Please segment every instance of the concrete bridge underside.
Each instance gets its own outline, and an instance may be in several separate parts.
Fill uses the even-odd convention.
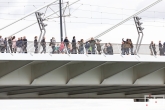
[[[100,86],[103,85],[164,85],[165,81],[165,63],[163,62],[125,62],[95,61],[96,62],[90,61],[84,61],[86,62],[80,61],[1,61],[0,64],[0,85],[9,85],[30,86],[30,85],[34,86],[43,85],[41,86],[48,85],[65,85],[63,86],[72,85],[87,85],[85,86],[94,85]]]
[[[156,56],[158,57],[150,56],[124,56],[118,55],[108,56],[90,55],[92,56],[80,55],[71,56],[65,55],[52,55],[54,56],[46,55],[34,55],[34,57],[30,55],[21,55],[17,54],[9,57],[3,55],[6,55],[1,53],[0,62],[0,98],[143,98],[144,95],[149,94],[165,94],[165,85],[164,87],[165,79],[165,56]]]

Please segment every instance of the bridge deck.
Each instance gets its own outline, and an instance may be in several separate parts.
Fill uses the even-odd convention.
[[[49,53],[43,54],[33,54],[31,53],[27,54],[23,54],[15,53],[17,54],[4,53],[0,53],[0,60],[5,61],[10,61],[14,60],[19,61],[19,60],[26,61],[105,61],[128,62],[165,62],[165,56],[161,56],[145,55],[122,55],[118,54],[110,55],[101,55],[95,54],[97,55],[89,54],[47,54]]]

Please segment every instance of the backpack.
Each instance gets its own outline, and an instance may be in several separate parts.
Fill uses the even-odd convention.
[[[85,48],[89,48],[90,47],[90,43],[88,41],[87,43],[86,41]]]

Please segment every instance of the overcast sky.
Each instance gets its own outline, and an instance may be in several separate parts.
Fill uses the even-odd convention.
[[[156,0],[81,0],[67,9],[65,15],[69,15],[69,8],[70,10],[71,17],[65,17],[66,21],[66,30],[68,38],[71,40],[73,36],[76,36],[77,40],[83,39],[87,39],[91,37],[94,37],[109,28],[121,21],[146,5],[151,3]],[[163,110],[165,109],[164,102],[162,101],[157,104],[151,103],[151,105],[146,108],[145,103],[133,103],[132,100],[96,100],[4,100],[0,100],[0,109],[5,110],[52,110],[56,109],[65,110],[87,110],[91,109],[98,110],[108,110],[110,109],[117,110],[121,109],[126,110],[137,110],[141,109],[150,110]],[[153,39],[157,44],[159,40],[165,41],[164,37],[165,35],[165,19],[164,21],[165,13],[165,3],[164,1],[159,4],[155,6],[147,11],[139,15],[142,19],[144,29],[144,36],[143,43],[149,43]],[[10,23],[32,11],[44,5],[53,0],[0,0],[0,26],[1,28]],[[122,25],[110,32],[100,38],[103,42],[120,43],[122,38],[131,38],[135,44],[137,39],[137,34],[133,19]],[[53,15],[46,23],[49,25],[46,28],[47,31],[46,36],[48,42],[51,37],[55,37],[59,42],[60,40],[59,18],[57,18],[57,15]],[[7,37],[23,28],[36,21],[34,14],[33,15],[18,23],[10,27],[0,31],[0,33],[3,37]],[[26,30],[16,34],[17,39],[19,37],[26,36],[28,40],[33,40],[34,36],[39,35],[40,31],[38,25],[34,25]],[[58,5],[52,5],[51,7],[54,11],[58,11]],[[53,12],[49,9],[48,8],[45,17]],[[69,0],[70,4],[77,0]],[[43,12],[46,10],[44,9],[39,12]],[[68,1],[68,0],[64,0],[64,2]]]
[[[67,38],[68,36],[71,42],[72,36],[76,36],[77,40],[80,40],[81,38],[86,39],[94,37],[109,28],[121,21],[125,18],[136,12],[138,10],[151,3],[156,0],[114,0],[81,0],[70,7],[66,9],[65,15],[69,15],[69,8],[71,16],[69,17],[65,17],[66,21],[66,28]],[[165,2],[163,1],[152,8],[141,14],[138,16],[142,17],[143,27],[145,28],[144,32],[144,36],[143,43],[150,43],[151,40],[154,40],[156,44],[160,40],[165,41],[164,38],[165,34],[164,29],[165,22],[164,18],[165,14],[165,6],[164,8]],[[53,0],[42,0],[44,1],[38,0],[0,0],[0,21],[1,23],[0,28],[8,24],[30,12],[48,3]],[[135,44],[137,40],[137,34],[133,19],[132,19],[115,29],[101,37],[102,42],[121,43],[121,38],[131,38]],[[57,41],[60,41],[60,31],[59,18],[57,18],[57,15],[53,15],[46,23],[49,25],[46,28],[47,31],[46,36],[47,41],[50,41],[50,37],[55,37]],[[1,31],[0,30],[0,34],[5,37],[9,36],[32,23],[36,21],[35,15],[34,14],[22,21]],[[17,37],[27,36],[28,40],[33,40],[34,36],[39,36],[40,32],[38,25],[37,24],[15,35]],[[54,11],[58,11],[59,7],[58,5],[52,5],[51,7]],[[45,17],[53,12],[49,9],[47,9]],[[77,0],[69,0],[70,4]],[[45,12],[46,8],[40,11],[41,12]],[[68,1],[68,0],[64,0],[64,2]],[[65,30],[64,35],[65,37]]]

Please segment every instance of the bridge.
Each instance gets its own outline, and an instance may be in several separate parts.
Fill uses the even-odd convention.
[[[141,45],[139,50],[136,55],[121,55],[121,44],[112,44],[114,52],[114,55],[107,55],[102,52],[102,54],[86,54],[88,53],[80,54],[68,54],[66,47],[64,54],[51,54],[51,48],[47,42],[47,53],[43,54],[37,53],[39,54],[34,53],[33,43],[29,43],[27,48],[29,53],[0,53],[0,99],[23,98],[37,98],[41,99],[48,98],[144,98],[144,95],[148,94],[157,95],[165,94],[165,89],[164,85],[165,81],[165,56],[155,55],[150,55],[149,45]],[[124,20],[115,26],[109,29],[97,36],[97,38],[101,36],[135,16],[162,1],[163,0],[158,0],[134,14],[125,20]],[[1,29],[1,30],[9,26],[8,24],[7,26]],[[159,51],[157,46],[157,52]]]
[[[1,59],[0,66],[0,86],[0,98],[136,98],[143,97],[144,94],[164,94],[165,86],[164,88],[165,78],[164,79],[165,72],[165,57],[163,56],[139,55],[129,55],[121,56],[120,54],[112,55],[103,55],[69,54],[56,54],[52,55],[48,54],[16,54],[2,53],[0,59]]]

